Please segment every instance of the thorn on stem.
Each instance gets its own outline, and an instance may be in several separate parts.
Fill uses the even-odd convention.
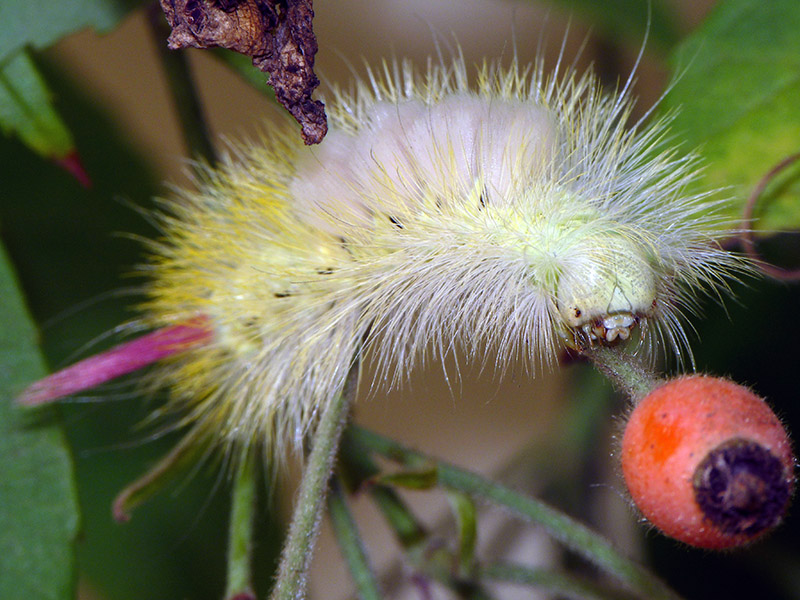
[[[54,158],[54,161],[57,165],[66,171],[76,179],[80,185],[86,189],[92,189],[93,183],[89,175],[84,166],[77,149],[73,149],[63,156]]]

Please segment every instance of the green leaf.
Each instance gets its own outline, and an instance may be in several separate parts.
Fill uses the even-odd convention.
[[[135,0],[72,0],[65,2],[58,0],[3,0],[0,4],[0,104],[0,127],[6,135],[17,134],[26,145],[40,155],[50,158],[64,158],[74,146],[71,134],[52,105],[50,92],[28,53],[30,48],[40,49],[50,46],[64,36],[86,27],[102,32],[110,30],[132,9],[141,4]]]
[[[701,28],[678,48],[672,59],[678,79],[663,102],[666,108],[681,107],[672,129],[692,147],[698,147],[707,164],[705,183],[710,187],[729,187],[736,200],[730,207],[730,217],[738,219],[746,199],[759,180],[784,158],[800,150],[800,4],[795,0],[728,0],[720,3]],[[770,230],[783,230],[800,227],[800,182],[794,169],[794,176],[772,189],[761,201],[758,228]]]
[[[0,65],[0,128],[7,135],[17,135],[26,145],[37,153],[48,158],[62,158],[74,148],[74,142],[71,134],[51,103],[51,93],[27,51],[22,50],[10,57]]]
[[[435,467],[431,467],[419,470],[406,470],[398,472],[380,475],[375,478],[375,482],[383,485],[394,486],[414,490],[427,490],[436,486],[438,482],[437,479],[438,475]]]
[[[76,493],[73,483],[71,462],[60,427],[36,416],[44,417],[43,413],[34,413],[14,405],[13,397],[24,385],[45,374],[43,361],[37,348],[34,328],[19,296],[19,289],[8,265],[4,252],[0,249],[0,380],[2,384],[0,391],[0,533],[0,598],[24,598],[28,600],[73,598],[74,544],[79,519]]]
[[[113,28],[129,11],[142,3],[132,0],[3,0],[0,4],[0,22],[2,26],[0,33],[0,62],[4,61],[8,56],[26,46],[40,49],[48,47],[64,36],[89,26],[102,33]]]
[[[477,539],[477,510],[475,504],[469,496],[460,492],[449,490],[447,496],[457,524],[459,552],[459,569],[461,574],[466,575],[471,574],[475,556],[475,550]]]

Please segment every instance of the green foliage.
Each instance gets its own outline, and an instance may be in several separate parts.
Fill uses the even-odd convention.
[[[72,0],[65,2],[58,0],[4,0],[0,5],[0,22],[2,26],[0,33],[0,129],[7,135],[16,134],[30,148],[44,157],[62,158],[74,148],[72,136],[54,106],[50,90],[31,57],[30,50],[48,47],[64,36],[86,27],[91,27],[100,32],[111,30],[138,3],[133,0]]]
[[[22,49],[7,58],[0,68],[0,127],[6,135],[16,134],[30,148],[44,157],[63,157],[74,148],[74,142],[71,134],[52,104],[51,93],[27,50]]]
[[[13,53],[24,47],[39,49],[47,48],[66,35],[84,28],[90,27],[100,32],[106,32],[116,26],[129,11],[142,3],[136,0],[71,0],[67,2],[60,0],[4,0],[0,6],[0,22],[2,26],[0,37],[0,64]]]
[[[677,107],[679,112],[673,126],[674,133],[689,148],[699,147],[706,164],[705,183],[708,187],[727,187],[736,200],[728,205],[728,217],[739,218],[745,200],[760,179],[781,160],[800,150],[800,6],[796,0],[727,0],[720,3],[702,26],[678,47],[672,59],[677,80],[665,100],[665,107]],[[784,230],[800,228],[800,169],[795,169],[788,179],[773,187],[762,200],[757,228],[767,230]]]
[[[151,198],[160,192],[151,171],[106,113],[44,63],[43,71],[62,104],[64,118],[74,135],[94,184],[91,190],[83,189],[65,172],[28,151],[17,139],[0,139],[0,161],[4,173],[0,204],[1,234],[16,267],[31,311],[41,327],[40,342],[51,366],[60,367],[76,359],[76,351],[87,343],[96,351],[99,339],[114,343],[104,335],[131,317],[130,306],[139,300],[131,290],[141,280],[124,276],[142,259],[140,244],[128,236],[152,237],[157,234],[137,209],[153,210]],[[214,470],[194,469],[169,490],[138,510],[129,524],[121,525],[112,520],[111,506],[116,494],[150,467],[176,443],[175,435],[146,440],[140,425],[157,400],[122,402],[119,396],[131,390],[113,386],[97,393],[92,404],[66,403],[62,408],[68,439],[75,451],[74,462],[82,516],[78,542],[68,550],[76,555],[80,575],[109,599],[174,598],[218,600],[223,590],[227,503],[225,485],[221,485]],[[21,544],[18,532],[11,530],[0,538],[31,557],[44,552],[37,543]],[[40,374],[24,375],[12,389],[0,373],[4,403]],[[279,539],[273,523],[268,519],[260,519],[261,540]],[[276,543],[263,542],[258,550],[270,566]],[[14,585],[17,579],[1,576],[0,585]],[[0,593],[0,599],[16,599],[18,595]],[[54,511],[59,498],[50,499]]]
[[[31,413],[13,404],[13,393],[29,382],[46,374],[42,358],[37,348],[35,329],[19,295],[19,289],[7,260],[5,252],[0,249],[0,378],[3,382],[0,392],[0,533],[0,598],[25,598],[29,600],[65,600],[72,597],[73,571],[73,548],[79,521],[76,492],[73,482],[71,461],[64,437],[53,414]]]

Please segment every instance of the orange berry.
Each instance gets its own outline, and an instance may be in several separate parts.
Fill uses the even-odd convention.
[[[719,549],[743,545],[757,538],[778,524],[787,510],[794,484],[794,461],[788,436],[778,418],[763,400],[745,387],[723,379],[706,376],[684,376],[670,381],[652,391],[635,407],[628,420],[622,440],[621,457],[623,474],[632,499],[647,519],[667,535],[697,547]]]

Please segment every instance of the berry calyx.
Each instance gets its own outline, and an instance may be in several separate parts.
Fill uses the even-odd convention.
[[[794,461],[788,436],[779,420],[763,399],[744,387],[723,379],[705,376],[687,376],[672,380],[656,388],[635,407],[628,420],[622,440],[621,457],[623,474],[631,496],[638,508],[651,523],[667,535],[694,546],[712,549],[730,548],[747,544],[776,526],[786,512],[794,485]]]

